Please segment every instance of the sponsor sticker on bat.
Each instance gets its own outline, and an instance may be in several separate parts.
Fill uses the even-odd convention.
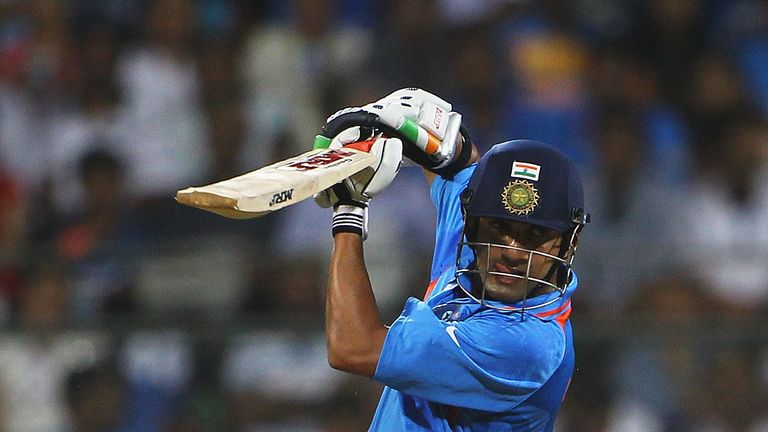
[[[279,192],[274,194],[269,204],[270,207],[290,200],[293,198],[293,193],[294,189],[292,188],[287,190]]]
[[[355,155],[355,153],[341,149],[330,149],[321,153],[312,155],[302,160],[295,161],[280,168],[281,168],[303,172],[310,171],[319,168],[334,165],[348,161],[348,158]]]

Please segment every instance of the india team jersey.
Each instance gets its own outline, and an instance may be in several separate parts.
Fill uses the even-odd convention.
[[[520,313],[505,313],[481,305],[463,295],[455,280],[455,256],[463,222],[460,210],[459,194],[465,188],[475,166],[462,170],[451,182],[436,177],[431,188],[431,197],[437,208],[437,237],[432,269],[433,280],[424,300],[408,299],[402,312],[389,329],[374,378],[386,384],[369,431],[551,431],[573,371],[574,361],[570,315],[570,298],[578,283],[575,274],[562,298],[547,306]],[[526,307],[544,304],[560,294],[555,292],[527,299]]]

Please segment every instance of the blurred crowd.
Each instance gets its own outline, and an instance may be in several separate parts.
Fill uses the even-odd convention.
[[[768,2],[757,0],[83,0],[0,0],[0,432],[365,431],[381,389],[375,382],[334,372],[326,364],[323,328],[324,289],[330,246],[330,214],[309,201],[259,219],[236,222],[179,205],[172,200],[177,189],[224,179],[308,150],[325,117],[343,107],[367,103],[401,87],[418,86],[452,101],[481,150],[511,138],[538,139],[560,147],[581,165],[592,222],[582,239],[576,265],[581,281],[574,317],[578,364],[557,432],[768,432],[768,333],[763,327],[768,308]],[[418,168],[404,168],[393,185],[373,202],[366,258],[385,320],[394,318],[407,295],[420,296],[428,281],[435,214]]]

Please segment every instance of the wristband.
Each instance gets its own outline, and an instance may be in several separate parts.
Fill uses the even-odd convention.
[[[467,129],[462,125],[460,128],[460,134],[463,139],[462,147],[460,152],[456,158],[446,166],[442,168],[433,170],[434,172],[442,177],[449,179],[453,178],[457,173],[467,166],[472,154],[473,143]]]
[[[361,236],[364,241],[367,237],[367,232],[368,210],[367,206],[361,206],[349,204],[338,205],[334,210],[332,226],[332,233],[334,237],[337,233],[347,232],[357,234]]]

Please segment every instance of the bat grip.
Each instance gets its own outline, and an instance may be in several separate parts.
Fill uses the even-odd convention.
[[[430,155],[438,151],[440,144],[440,140],[418,124],[417,122],[404,117],[396,130],[407,137],[409,142],[415,143],[421,150]]]
[[[412,133],[405,134],[399,130],[387,125],[382,122],[377,114],[364,111],[355,111],[338,116],[323,126],[321,136],[329,140],[348,128],[355,127],[360,127],[366,129],[381,131],[385,136],[402,139],[403,145],[403,155],[407,157],[416,163],[428,169],[433,169],[441,163],[432,159],[427,152],[430,148],[429,144],[422,148],[419,147],[413,137]],[[315,138],[315,145],[317,146],[319,142],[324,143],[326,140]],[[424,129],[423,133],[429,135]],[[432,153],[437,150],[433,149]]]
[[[320,134],[319,134],[315,136],[315,137],[313,145],[313,150],[324,149],[330,148],[329,147],[332,140],[329,138]]]

